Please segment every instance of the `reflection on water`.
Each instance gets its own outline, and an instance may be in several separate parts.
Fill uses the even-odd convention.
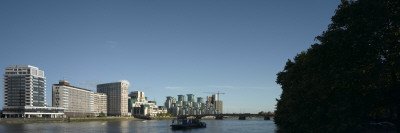
[[[86,133],[90,133],[94,132],[99,133],[133,133],[131,132],[139,133],[174,132],[191,132],[195,133],[210,132],[248,132],[246,133],[261,132],[265,133],[271,132],[275,132],[276,127],[272,120],[254,119],[239,120],[237,119],[226,119],[222,120],[202,120],[208,124],[206,128],[193,129],[187,130],[177,130],[175,131],[170,129],[171,120],[160,120],[138,121],[101,121],[81,122],[59,123],[42,123],[20,124],[0,124],[0,133],[52,133],[57,132]]]

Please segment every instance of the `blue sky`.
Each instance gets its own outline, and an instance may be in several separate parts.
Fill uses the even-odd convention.
[[[211,95],[203,92],[225,92],[220,97],[224,102],[224,112],[248,113],[256,113],[260,111],[271,111],[275,110],[276,98],[280,97],[281,91],[280,86],[275,83],[277,73],[282,70],[287,60],[293,58],[296,54],[309,48],[311,44],[316,43],[314,38],[323,32],[331,22],[331,18],[340,1],[336,0],[323,1],[319,0],[295,1],[284,0],[280,1],[253,0],[249,1],[240,0],[209,0],[189,1],[185,0],[173,1],[156,0],[148,1],[114,1],[92,0],[80,1],[76,0],[68,1],[39,0],[35,1],[22,1],[0,0],[0,73],[4,74],[4,69],[10,65],[33,65],[44,71],[47,79],[47,103],[51,106],[51,86],[63,78],[70,81],[71,85],[89,89],[96,91],[95,84],[127,80],[131,83],[130,91],[143,91],[150,100],[156,100],[158,104],[162,106],[167,96],[174,96],[193,93],[197,97],[203,97]],[[3,102],[3,88],[1,88],[1,98]]]

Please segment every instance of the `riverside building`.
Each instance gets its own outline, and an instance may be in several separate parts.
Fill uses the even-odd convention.
[[[60,79],[59,84],[53,84],[52,89],[52,106],[55,107],[60,107],[65,108],[65,115],[68,117],[78,117],[95,116],[99,116],[100,113],[107,113],[107,95],[103,93],[97,93],[90,90],[69,85],[71,84],[67,81],[61,80]]]
[[[128,88],[130,84],[129,82],[125,80],[123,80],[116,82],[112,83],[98,84],[97,87],[97,92],[100,93],[105,93],[107,96],[107,115],[112,116],[130,116],[130,114],[128,112]]]
[[[187,94],[187,98],[188,96],[187,102],[185,99],[185,95],[178,95],[178,102],[174,97],[170,96],[167,96],[167,100],[165,102],[165,108],[167,109],[168,113],[170,113],[175,116],[182,115],[194,115],[213,114],[221,114],[222,112],[222,101],[218,100],[217,95],[209,96],[207,96],[207,100],[204,104],[204,99],[201,97],[197,97],[197,101],[196,103],[194,99],[195,95],[193,94]]]
[[[144,92],[136,91],[134,91],[129,94],[130,99],[129,100],[129,111],[131,112],[132,116],[139,117],[146,116],[153,117],[160,113],[167,113],[167,111],[165,107],[156,105],[156,101],[147,101],[147,96],[146,98]]]
[[[221,113],[223,112],[223,102],[222,101],[218,99],[218,95],[217,94],[213,94],[211,98],[211,102],[217,110]]]
[[[104,93],[99,93],[93,92],[94,102],[94,115],[97,116],[101,115],[101,113],[104,113],[104,115],[107,115],[107,95]]]
[[[64,109],[55,107],[47,107],[46,101],[46,97],[45,80],[44,72],[36,67],[28,65],[18,65],[14,66],[10,66],[5,69],[4,80],[4,100],[3,113],[6,118],[15,117],[22,117],[26,118],[35,117],[48,117],[50,118],[63,117],[64,113]]]

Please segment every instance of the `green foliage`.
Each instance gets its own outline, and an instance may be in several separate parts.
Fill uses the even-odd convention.
[[[105,117],[106,116],[104,112],[101,111],[99,115],[99,117]]]
[[[262,111],[257,114],[264,115],[272,115],[275,114],[269,111],[267,112]]]
[[[262,111],[257,114],[263,115],[267,113],[263,111]]]
[[[299,54],[293,60],[288,60],[283,71],[278,73],[276,82],[282,86],[282,90],[281,98],[277,100],[277,108],[274,120],[282,132],[358,132],[363,131],[368,122],[376,120],[384,120],[393,122],[399,125],[400,95],[400,1],[396,0],[368,0],[348,1],[342,0],[342,4],[338,8],[327,31],[320,36],[316,37],[320,42],[311,46],[308,50]]]
[[[157,116],[166,117],[167,116],[171,116],[171,114],[169,113],[158,113]]]

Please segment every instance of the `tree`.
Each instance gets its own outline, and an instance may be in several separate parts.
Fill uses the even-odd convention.
[[[349,1],[343,0],[332,19],[332,23],[324,33],[316,38],[319,42],[313,45],[306,51],[300,53],[293,60],[288,60],[283,70],[277,74],[277,83],[281,85],[283,90],[280,99],[277,100],[277,108],[274,120],[281,131],[292,132],[358,132],[363,131],[370,121],[390,121],[400,126],[398,115],[400,110],[400,18],[400,1],[396,0],[367,0]]]
[[[101,111],[99,115],[99,117],[105,117],[106,116],[104,112]]]
[[[257,114],[262,115],[266,114],[266,112],[262,111]]]
[[[158,113],[157,116],[164,117],[170,117],[172,115],[169,113]]]

